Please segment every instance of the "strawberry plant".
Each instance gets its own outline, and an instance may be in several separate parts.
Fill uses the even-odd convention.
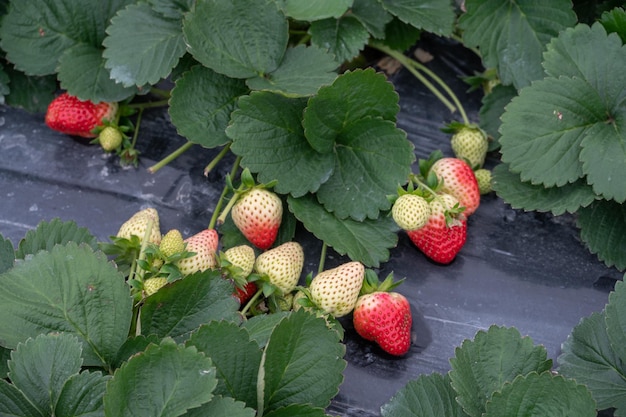
[[[2,358],[0,392],[0,409],[3,414],[38,416],[71,415],[117,416],[122,415],[163,416],[224,415],[235,416],[326,415],[324,409],[338,392],[346,362],[342,359],[345,350],[336,331],[328,328],[325,321],[305,311],[258,316],[244,322],[238,311],[239,304],[233,296],[233,284],[223,278],[219,270],[205,270],[145,289],[141,303],[134,303],[133,285],[100,250],[89,230],[55,220],[40,225],[23,239],[16,251],[9,241],[0,236],[0,313],[4,319],[0,324]]]

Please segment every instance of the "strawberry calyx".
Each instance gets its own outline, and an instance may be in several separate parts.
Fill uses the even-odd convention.
[[[365,273],[365,277],[359,296],[370,294],[377,292],[390,292],[400,285],[404,282],[405,278],[395,281],[393,272],[390,272],[385,279],[381,282],[376,272],[371,269],[366,269]]]

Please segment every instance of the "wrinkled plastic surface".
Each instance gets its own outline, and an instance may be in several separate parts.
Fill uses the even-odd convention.
[[[348,367],[339,393],[328,410],[329,414],[356,417],[380,415],[380,407],[408,382],[422,374],[448,371],[455,347],[491,325],[514,326],[547,349],[552,360],[559,355],[561,345],[581,318],[604,308],[619,272],[604,266],[580,243],[573,217],[515,211],[494,195],[483,196],[480,208],[469,220],[467,243],[453,264],[442,266],[428,261],[403,234],[380,271],[381,278],[393,270],[395,277],[407,279],[397,290],[407,296],[412,305],[414,320],[414,341],[410,351],[404,358],[393,358],[357,336],[348,318],[344,320]],[[197,146],[154,174],[147,173],[147,168],[185,143],[170,123],[165,109],[150,110],[145,113],[138,144],[142,154],[139,168],[121,168],[114,157],[107,156],[96,146],[87,145],[50,130],[43,124],[43,115],[33,115],[14,109],[0,106],[0,233],[16,245],[28,230],[35,228],[40,221],[56,218],[75,221],[103,240],[116,233],[123,221],[142,208],[155,206],[160,214],[162,231],[178,227],[185,237],[208,225],[214,206],[220,195],[232,158],[223,162],[207,177],[202,176],[204,167],[218,152]],[[459,114],[452,114],[405,70],[389,76],[399,94],[401,107],[398,123],[416,147],[416,155],[423,158],[436,148],[451,156],[447,135],[438,130],[447,122],[460,119]],[[435,57],[428,66],[449,83],[462,100],[472,120],[476,122],[480,101],[480,93],[466,94],[467,85],[458,78],[480,68],[478,62],[454,45],[425,42],[420,45]],[[304,230],[295,237],[306,248],[305,274],[316,269],[321,244]],[[326,266],[330,267],[346,260],[330,251]],[[490,155],[488,167],[496,163],[495,155]]]

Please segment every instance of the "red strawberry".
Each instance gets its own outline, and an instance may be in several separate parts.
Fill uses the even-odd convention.
[[[113,102],[103,102],[96,104],[90,101],[81,101],[76,97],[72,96],[65,92],[57,97],[49,104],[45,118],[45,123],[52,129],[66,134],[88,138],[94,138],[98,135],[93,132],[95,128],[102,126],[104,120],[114,120],[118,109],[118,104]]]
[[[196,253],[188,258],[181,259],[178,263],[179,269],[183,275],[188,275],[197,272],[215,268],[216,264],[216,254],[219,242],[219,237],[217,233],[214,229],[206,229],[184,240],[186,247],[186,251]]]
[[[239,301],[242,306],[254,296],[258,289],[257,285],[253,282],[246,282],[242,288],[235,286],[235,296]]]
[[[471,167],[464,161],[457,158],[448,157],[442,158],[436,161],[430,169],[438,178],[441,185],[438,190],[443,193],[452,195],[459,201],[460,205],[465,207],[464,215],[467,217],[474,213],[480,203],[480,193],[477,181],[474,173]]]
[[[430,202],[431,215],[425,226],[417,230],[407,231],[407,234],[413,243],[428,257],[434,261],[443,264],[450,263],[465,244],[467,232],[467,222],[463,214],[459,212],[458,200],[450,195],[442,194]]]
[[[233,207],[231,213],[233,221],[237,227],[248,240],[254,245],[260,249],[265,250],[272,246],[276,238],[281,223],[283,210],[282,207],[282,202],[276,194],[266,189],[260,188],[254,188],[241,195]]]
[[[401,356],[407,353],[411,344],[411,338],[412,316],[409,302],[403,295],[396,292],[387,292],[399,283],[392,283],[393,279],[391,274],[380,286],[374,286],[370,287],[368,282],[364,282],[364,292],[373,291],[359,296],[353,314],[353,322],[356,332],[365,339],[376,342],[387,353],[397,356]]]

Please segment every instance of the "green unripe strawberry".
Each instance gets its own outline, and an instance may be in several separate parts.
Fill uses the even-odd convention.
[[[98,141],[100,145],[106,152],[110,152],[114,151],[120,147],[122,143],[123,139],[123,135],[117,128],[110,126],[106,126],[100,133],[98,137]]]
[[[488,140],[485,134],[480,129],[467,127],[463,127],[452,136],[451,141],[451,146],[454,153],[457,158],[467,161],[471,168],[479,168],[483,166],[488,148]]]
[[[121,226],[117,234],[117,237],[129,239],[134,235],[138,237],[141,240],[147,232],[148,226],[151,222],[150,234],[148,238],[148,241],[155,244],[160,244],[161,236],[158,212],[153,208],[147,208],[136,213]]]
[[[492,191],[491,182],[492,175],[490,171],[486,169],[482,168],[474,171],[479,188],[479,190],[481,195],[487,194]]]
[[[146,297],[151,295],[155,293],[167,283],[167,278],[163,277],[156,277],[154,278],[150,278],[145,281],[143,286],[144,292]]]
[[[430,217],[430,210],[428,202],[423,197],[413,194],[402,194],[395,202],[392,208],[392,217],[398,226],[404,230],[415,230],[424,226]]]
[[[185,249],[185,244],[182,235],[178,229],[172,229],[166,233],[163,237],[159,246],[159,248],[163,256],[167,258],[175,254],[183,252]]]
[[[331,314],[335,317],[342,317],[352,312],[357,301],[365,276],[365,267],[359,262],[350,262],[332,269],[321,272],[312,280],[309,289],[312,301],[321,309],[325,312]]]

